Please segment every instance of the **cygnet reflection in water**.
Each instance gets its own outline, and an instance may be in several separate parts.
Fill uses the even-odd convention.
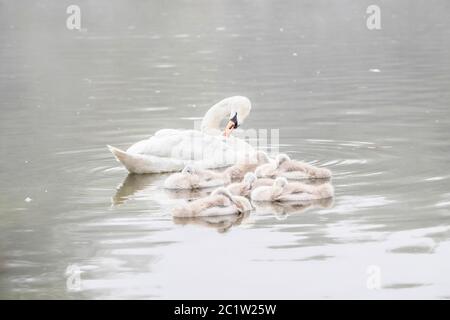
[[[207,196],[215,188],[198,189],[192,190],[171,190],[163,189],[162,185],[164,180],[169,174],[128,174],[122,183],[118,186],[115,194],[111,199],[112,206],[118,206],[123,204],[134,197],[139,193],[151,188],[158,189],[158,196],[166,197],[169,199],[180,199],[191,200]]]
[[[248,212],[243,212],[238,214],[221,216],[216,216],[194,217],[184,218],[173,216],[173,220],[175,224],[180,225],[195,225],[208,228],[215,229],[220,233],[224,233],[229,231],[234,226],[238,226],[249,217],[250,213]]]
[[[253,203],[256,210],[255,214],[272,214],[279,220],[284,220],[289,216],[295,214],[301,214],[306,212],[312,209],[329,208],[333,206],[334,202],[334,198],[328,198],[324,199],[312,200],[307,201],[289,202],[257,202]]]

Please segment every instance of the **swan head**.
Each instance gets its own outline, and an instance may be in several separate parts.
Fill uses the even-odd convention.
[[[194,174],[196,171],[194,166],[188,164],[188,165],[185,166],[182,171],[183,174]]]
[[[246,173],[243,179],[243,181],[246,186],[250,186],[257,180],[257,176],[253,172],[249,172],[247,173]]]
[[[241,96],[233,96],[224,99],[212,106],[207,112],[203,118],[201,125],[201,131],[207,133],[216,135],[217,133],[222,131],[221,124],[224,119],[228,122],[223,132],[223,136],[228,137],[233,130],[241,125],[249,115],[251,108],[251,104],[248,98]]]
[[[281,154],[277,155],[277,156],[275,160],[277,168],[278,167],[284,162],[287,161],[291,160],[290,159],[290,157],[286,154]]]
[[[273,184],[274,187],[278,187],[283,189],[288,183],[287,179],[284,177],[279,177],[277,178],[276,178]]]
[[[230,110],[229,119],[224,131],[224,136],[228,137],[234,129],[238,128],[245,120],[248,116],[251,110],[251,103],[249,99],[241,96],[237,96],[232,98],[230,102]]]
[[[261,178],[265,177],[268,169],[268,165],[266,164],[262,164],[255,169],[254,174],[255,174],[257,178]],[[272,167],[271,169],[273,169]]]

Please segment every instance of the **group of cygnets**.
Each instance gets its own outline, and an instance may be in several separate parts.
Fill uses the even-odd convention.
[[[256,161],[239,163],[232,166],[221,172],[196,168],[188,164],[181,172],[170,175],[165,181],[163,186],[168,189],[197,189],[217,187],[210,195],[196,200],[191,201],[173,209],[173,217],[201,217],[238,214],[253,210],[253,206],[249,199],[254,202],[281,202],[308,201],[334,197],[334,189],[330,183],[314,185],[288,180],[325,179],[331,178],[331,171],[325,168],[320,168],[300,161],[294,160],[285,154],[279,154],[272,160],[265,152],[259,151],[256,154]]]

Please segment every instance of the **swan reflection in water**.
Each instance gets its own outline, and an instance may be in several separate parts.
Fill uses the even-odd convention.
[[[215,229],[219,232],[224,233],[228,231],[234,226],[238,226],[251,215],[272,215],[279,220],[285,220],[289,215],[300,214],[313,209],[329,208],[333,206],[333,198],[296,202],[253,202],[255,210],[237,215],[183,218],[173,217],[174,223],[178,225],[197,225]],[[151,195],[152,200],[156,199],[162,203],[166,200],[180,200],[191,201],[209,195],[215,188],[191,190],[171,190],[163,189],[163,183],[168,174],[129,174],[117,188],[117,191],[111,199],[113,207],[121,205],[133,198],[138,194],[144,192],[148,189],[149,196]],[[322,179],[318,180],[312,180],[308,183],[315,185],[326,183],[329,179]]]

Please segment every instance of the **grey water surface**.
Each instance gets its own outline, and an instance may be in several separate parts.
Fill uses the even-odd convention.
[[[213,298],[287,298],[439,298],[450,298],[450,51],[450,1],[375,1],[381,7],[381,30],[368,30],[366,9],[374,1],[157,1],[42,1],[1,1],[0,11],[0,298],[7,299]],[[248,215],[202,220],[176,220],[169,214],[173,205],[202,194],[166,192],[160,186],[166,175],[128,175],[107,150],[107,144],[125,148],[163,128],[191,128],[213,103],[231,95],[246,95],[254,105],[244,128],[279,129],[279,142],[268,148],[332,170],[336,196],[330,201],[284,206],[262,207]],[[66,7],[76,3],[81,9],[81,30],[68,30]]]

